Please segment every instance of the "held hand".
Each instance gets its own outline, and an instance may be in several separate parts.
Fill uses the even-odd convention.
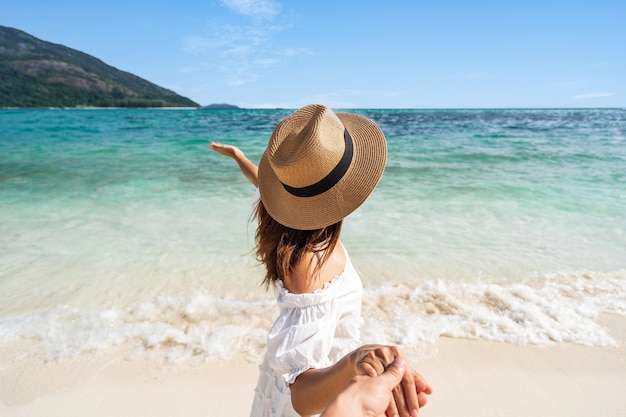
[[[357,375],[376,376],[381,375],[385,370],[396,358],[405,360],[404,355],[398,346],[376,345],[373,344],[360,346],[355,352],[355,366]]]
[[[390,403],[389,410],[390,415],[398,415],[402,417],[407,416],[417,417],[420,408],[424,407],[427,403],[428,399],[428,395],[432,394],[432,389],[422,376],[414,370],[407,364],[405,372],[401,383],[394,388],[393,393],[394,401]]]
[[[393,401],[389,402],[388,415],[398,415],[402,417],[417,415],[419,408],[424,406],[427,402],[427,395],[432,393],[432,389],[419,373],[416,372],[407,364],[401,383],[396,386],[393,391]],[[355,366],[357,375],[376,376],[381,375],[395,359],[405,360],[404,353],[396,346],[372,345],[363,345],[355,351]]]
[[[392,398],[392,391],[401,381],[405,372],[404,360],[396,359],[392,363],[383,374],[377,377],[359,376],[354,377],[342,392],[330,404],[321,416],[323,417],[378,417],[384,414]]]

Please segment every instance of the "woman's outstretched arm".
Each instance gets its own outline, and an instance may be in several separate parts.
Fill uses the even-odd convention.
[[[240,149],[231,145],[226,145],[214,142],[210,142],[209,148],[236,161],[242,173],[254,186],[258,188],[258,166],[248,159]]]

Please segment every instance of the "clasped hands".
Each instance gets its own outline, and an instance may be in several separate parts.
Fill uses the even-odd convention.
[[[432,394],[432,389],[422,376],[414,370],[406,361],[404,354],[401,349],[396,346],[376,345],[365,345],[358,348],[354,353],[355,367],[357,375],[369,377],[376,377],[383,374],[388,367],[396,360],[405,363],[402,368],[404,372],[401,381],[392,391],[392,397],[386,410],[386,416],[416,417],[419,409],[427,403],[428,399],[427,395]]]

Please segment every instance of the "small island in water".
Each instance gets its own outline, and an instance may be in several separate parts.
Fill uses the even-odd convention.
[[[222,103],[220,104],[212,104],[205,106],[201,107],[201,109],[209,110],[218,109],[241,109],[238,106],[229,104]]]

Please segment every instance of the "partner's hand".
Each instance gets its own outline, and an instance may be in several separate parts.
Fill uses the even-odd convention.
[[[405,366],[405,371],[401,383],[396,386],[393,391],[393,399],[390,403],[387,411],[388,415],[398,415],[402,417],[415,416],[420,408],[426,405],[428,399],[427,395],[432,393],[432,389],[420,374],[414,371],[408,363]],[[365,375],[371,377],[381,375],[393,361],[397,359],[406,361],[404,354],[400,348],[396,346],[376,345],[363,345],[355,351],[355,366],[357,375]]]
[[[401,381],[405,372],[405,360],[395,359],[383,374],[377,377],[361,376],[354,377],[346,387],[329,405],[322,415],[322,417],[378,417],[385,413],[392,398],[392,391]]]

